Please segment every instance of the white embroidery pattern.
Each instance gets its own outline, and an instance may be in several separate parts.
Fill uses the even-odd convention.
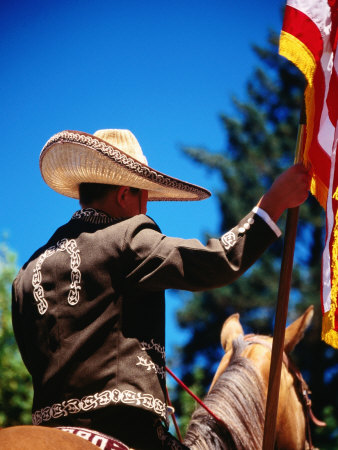
[[[70,255],[71,275],[71,280],[70,289],[68,295],[68,303],[73,306],[77,304],[79,300],[79,294],[81,279],[81,273],[78,268],[79,268],[81,262],[80,253],[75,240],[62,239],[54,246],[49,247],[38,259],[36,266],[33,272],[32,284],[34,289],[33,294],[37,304],[38,310],[41,315],[45,314],[48,308],[48,304],[44,295],[44,290],[41,284],[42,280],[41,268],[44,261],[49,257],[60,251],[66,251]]]
[[[34,425],[38,425],[49,420],[67,416],[70,414],[75,414],[84,411],[88,411],[112,404],[121,403],[142,406],[153,411],[162,417],[166,418],[166,404],[160,400],[155,398],[150,394],[137,393],[130,390],[121,391],[117,389],[112,390],[108,390],[83,397],[81,400],[77,399],[72,399],[48,406],[34,412],[32,416],[32,421]]]
[[[153,349],[159,353],[160,353],[163,359],[165,359],[165,348],[158,343],[154,342],[154,339],[151,339],[151,342],[144,342],[146,341],[141,342],[141,349],[146,351],[149,350]]]
[[[137,356],[137,357],[139,361],[136,365],[140,365],[146,367],[147,369],[147,371],[154,370],[156,374],[158,374],[160,375],[162,379],[164,379],[166,375],[164,368],[156,364],[150,360],[147,360],[149,359],[143,357]]]
[[[221,240],[226,250],[228,250],[235,245],[236,241],[236,237],[234,233],[231,231],[230,231],[226,233],[221,237]]]
[[[73,214],[72,219],[80,219],[89,222],[97,224],[112,224],[118,221],[122,221],[122,218],[117,218],[108,216],[108,215],[101,211],[96,210],[92,208],[84,208],[84,209],[77,211]]]

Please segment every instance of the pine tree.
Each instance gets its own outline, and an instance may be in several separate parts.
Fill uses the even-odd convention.
[[[220,234],[230,229],[249,212],[277,176],[293,163],[299,118],[305,84],[303,75],[285,59],[278,55],[278,36],[270,31],[266,48],[254,46],[254,50],[261,63],[247,84],[247,98],[245,102],[234,99],[235,115],[224,115],[220,118],[227,137],[227,148],[219,153],[200,148],[185,148],[184,152],[197,163],[220,175],[223,188],[216,193],[222,217]],[[283,241],[279,239],[254,265],[247,273],[234,283],[226,287],[202,293],[194,294],[178,313],[178,322],[182,328],[189,330],[191,337],[180,353],[184,381],[191,386],[195,381],[194,375],[198,370],[200,382],[207,388],[220,357],[219,334],[224,320],[234,312],[239,312],[246,332],[256,332],[262,334],[271,334],[276,306]],[[313,409],[318,416],[328,415],[335,429],[338,402],[336,386],[338,377],[338,353],[321,342],[320,279],[321,256],[325,230],[323,211],[312,195],[301,208],[296,246],[292,286],[289,308],[289,319],[293,320],[311,304],[315,305],[315,316],[312,327],[295,353],[295,358],[312,390]],[[321,442],[330,441],[330,432],[321,432]],[[178,413],[182,410],[178,399],[176,406]],[[200,372],[200,366],[204,366],[204,377]],[[280,227],[285,228],[282,220]]]
[[[16,257],[14,253],[10,252],[4,244],[0,244],[0,249],[0,375],[0,427],[28,424],[31,423],[31,410],[33,393],[32,388],[32,380],[23,363],[14,337],[11,320],[11,285],[17,270],[15,262]]]

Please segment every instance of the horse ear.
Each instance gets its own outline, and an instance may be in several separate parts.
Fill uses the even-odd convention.
[[[244,332],[239,320],[240,314],[236,313],[227,318],[223,325],[221,333],[221,344],[225,351],[228,351],[232,346],[232,341],[240,335],[244,335]]]
[[[286,328],[284,346],[284,350],[288,355],[303,337],[305,331],[311,323],[313,317],[314,311],[314,307],[311,305],[302,315]]]

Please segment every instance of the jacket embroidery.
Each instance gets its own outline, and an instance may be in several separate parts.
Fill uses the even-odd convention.
[[[38,310],[41,315],[45,314],[48,308],[48,304],[45,297],[44,290],[42,286],[42,276],[41,269],[43,264],[46,259],[52,256],[59,251],[65,251],[70,255],[71,279],[70,289],[68,295],[68,304],[72,306],[76,305],[79,300],[79,294],[81,279],[81,272],[78,270],[81,262],[80,253],[75,240],[62,239],[54,246],[49,247],[39,258],[33,271],[32,283],[33,287],[33,294],[37,304]]]
[[[135,364],[138,366],[140,365],[143,366],[147,368],[147,371],[154,370],[155,373],[161,376],[162,379],[164,379],[166,375],[164,368],[158,365],[144,357],[137,356],[139,362]]]
[[[130,390],[124,390],[114,389],[112,390],[108,390],[83,397],[81,400],[75,398],[48,406],[34,412],[32,416],[32,421],[34,425],[38,425],[49,420],[67,416],[70,414],[76,414],[84,411],[88,411],[113,404],[121,403],[131,405],[142,406],[147,409],[152,410],[163,418],[166,418],[166,404],[161,401],[150,394],[137,392],[137,393]]]
[[[146,341],[141,342],[141,349],[146,351],[149,350],[153,349],[157,352],[161,354],[162,358],[165,359],[165,347],[160,345],[159,343],[154,342],[154,338],[153,340],[152,338],[150,342],[144,342]]]
[[[233,247],[236,243],[236,237],[234,233],[235,232],[230,231],[226,233],[221,237],[221,242],[222,242],[226,250],[228,250]]]

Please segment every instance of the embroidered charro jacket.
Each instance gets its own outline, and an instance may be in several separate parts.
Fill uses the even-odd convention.
[[[211,239],[203,246],[198,240],[174,238],[163,235],[153,220],[143,214],[127,219],[114,219],[97,210],[85,209],[75,213],[71,220],[56,231],[47,244],[37,251],[21,269],[13,284],[13,326],[22,357],[34,381],[33,423],[46,425],[60,418],[116,405],[129,405],[151,412],[162,419],[166,419],[164,322],[165,316],[164,291],[169,288],[194,291],[205,290],[225,285],[239,277],[277,237],[275,233],[263,219],[252,211],[233,229],[218,239]]]

